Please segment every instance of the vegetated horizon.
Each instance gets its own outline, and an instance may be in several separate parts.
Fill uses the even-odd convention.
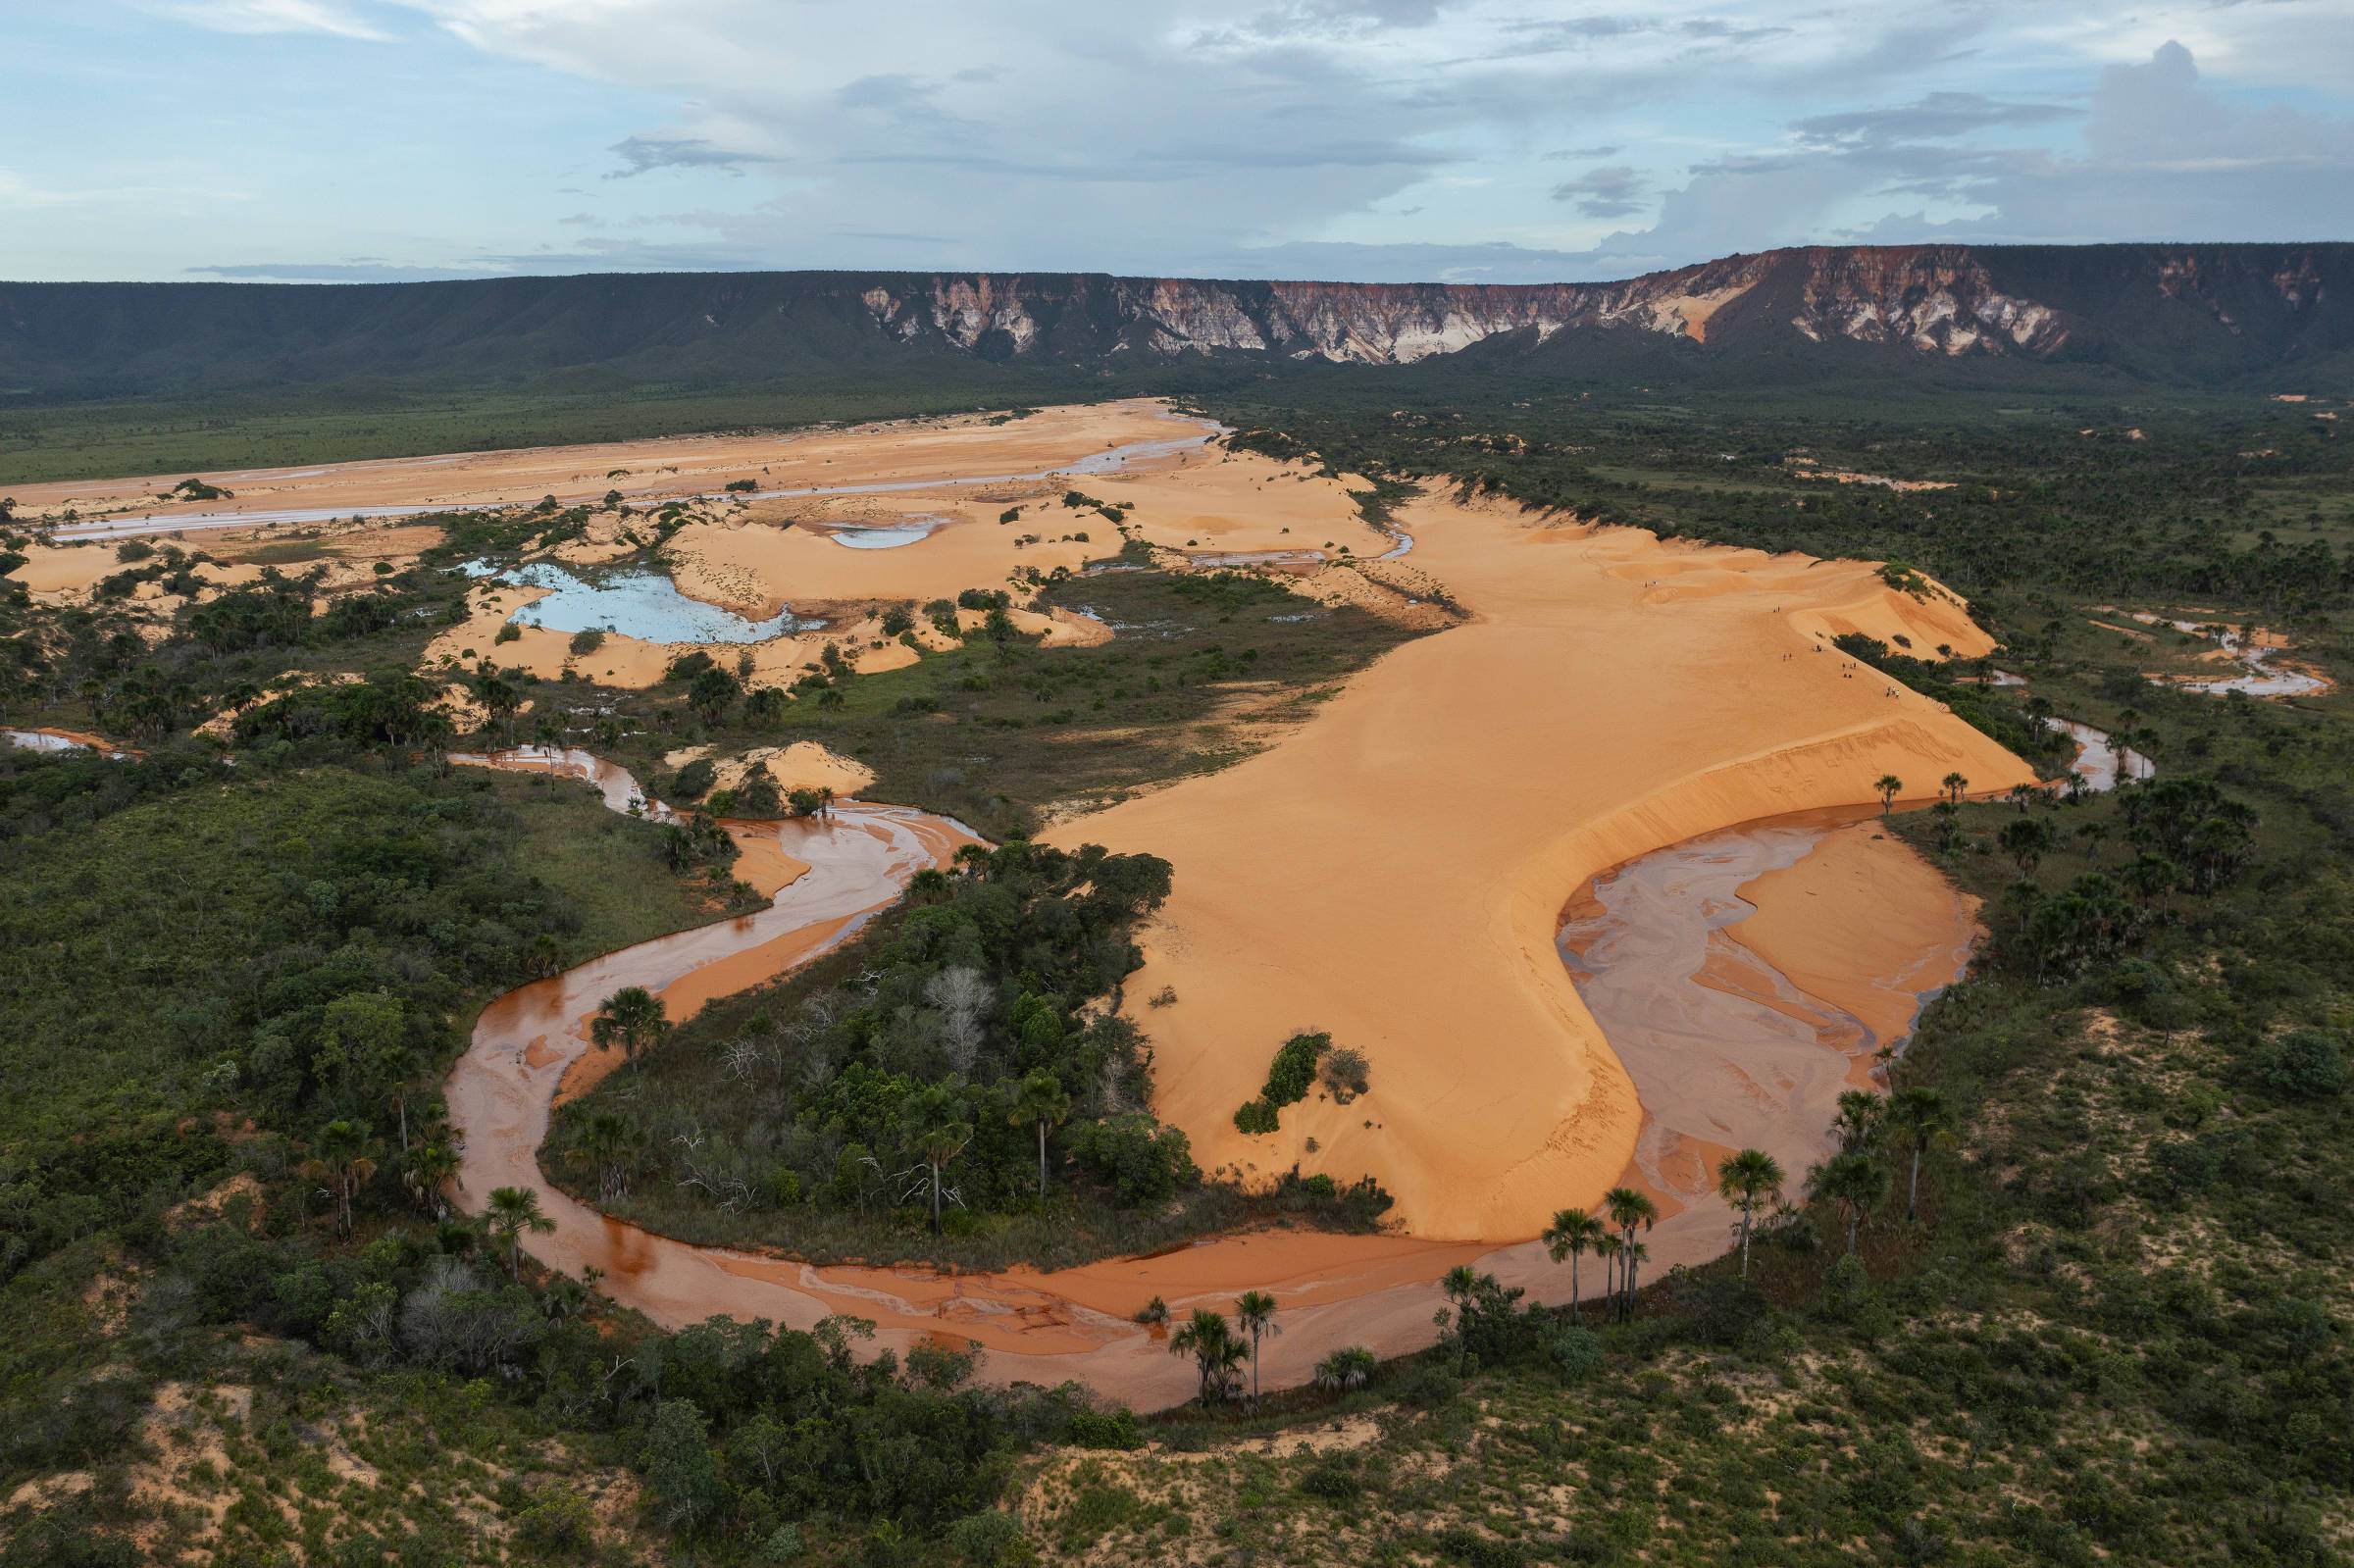
[[[2297,404],[2149,391],[2132,425],[2005,412],[2026,380],[1893,360],[1868,419],[1838,395],[1619,381],[1606,399],[1539,363],[1473,351],[1398,369],[1200,370],[1171,384],[1236,429],[1239,448],[1372,481],[1368,510],[1450,490],[1714,542],[1896,562],[1966,592],[2031,698],[1863,640],[1846,651],[1940,701],[2051,775],[2064,767],[2039,720],[2065,711],[2157,757],[2159,784],[2087,801],[1945,803],[1891,824],[1986,911],[1974,973],[1925,1009],[1883,1109],[1860,1105],[1819,1177],[1789,1170],[1743,1258],[1590,1293],[1576,1320],[1464,1273],[1433,1349],[1387,1363],[1338,1347],[1309,1387],[1248,1398],[1256,1305],[1168,1325],[1201,1391],[1170,1412],[1104,1410],[1079,1390],[995,1390],[955,1347],[867,1357],[854,1321],[804,1334],[722,1321],[666,1334],[584,1283],[537,1270],[519,1201],[479,1226],[435,1197],[450,1147],[433,1092],[488,996],[537,974],[743,906],[724,835],[629,820],[566,784],[447,767],[416,655],[454,598],[450,563],[544,548],[583,518],[523,506],[444,519],[441,550],[319,613],[299,569],[194,605],[151,645],[127,619],[141,584],[179,582],[202,543],[140,545],[82,609],[0,598],[7,720],[131,738],[138,761],[0,751],[1,1059],[19,1091],[0,1110],[0,1561],[128,1562],[203,1545],[225,1560],[516,1560],[1713,1562],[2338,1562],[2354,1502],[2348,1020],[2354,1017],[2354,487],[2335,428]],[[809,737],[873,758],[881,795],[961,815],[999,842],[826,961],[639,1042],[646,1055],[558,1122],[547,1167],[572,1191],[688,1238],[983,1265],[1140,1248],[1242,1219],[1377,1226],[1380,1195],[1295,1182],[1253,1195],[1209,1182],[1150,1109],[1150,1056],[1135,1025],[1085,1005],[1118,980],[1168,866],[1081,864],[1028,836],[1066,790],[1148,786],[1204,766],[1201,726],[1241,682],[1306,697],[1404,640],[1368,616],[1300,622],[1280,582],[1134,571],[1088,584],[1169,633],[1151,667],[1123,650],[1033,646],[976,585],[984,624],[912,668],[862,676],[830,659],[789,704],[691,657],[646,693],[608,692],[592,744],[688,802],[712,788],[662,760],[691,737],[726,748]],[[2284,630],[2335,691],[2275,704],[2152,684],[2201,651],[2096,628],[2090,604],[2180,607]],[[1333,1057],[1306,1019],[1239,1115],[1280,1116]],[[473,687],[487,740],[544,739],[521,706],[561,686],[490,672]],[[964,1218],[931,1223],[945,1128],[972,1142]],[[1951,483],[1936,492],[1821,483],[1788,458]],[[947,691],[988,729],[986,764],[924,720]],[[516,393],[517,427],[581,428],[591,416]],[[257,680],[286,668],[359,679],[264,696]],[[195,441],[314,439],[259,422]],[[236,767],[192,733],[228,714]],[[920,1203],[876,1179],[925,1166]]]

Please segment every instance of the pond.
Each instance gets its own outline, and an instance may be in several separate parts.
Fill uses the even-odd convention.
[[[667,574],[638,565],[586,575],[547,561],[503,570],[478,561],[466,569],[474,577],[493,576],[520,585],[549,589],[548,595],[513,613],[511,623],[565,632],[603,631],[656,643],[699,642],[757,643],[787,632],[815,629],[825,623],[795,616],[788,609],[767,620],[754,621],[681,593]]]

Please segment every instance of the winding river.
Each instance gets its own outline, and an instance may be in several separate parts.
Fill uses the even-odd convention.
[[[808,868],[782,886],[771,909],[643,942],[503,995],[485,1009],[447,1088],[453,1122],[466,1134],[459,1201],[478,1211],[494,1186],[533,1187],[559,1230],[529,1244],[545,1264],[572,1274],[593,1264],[613,1297],[673,1328],[719,1312],[804,1328],[832,1311],[875,1319],[881,1342],[900,1347],[941,1338],[985,1348],[984,1375],[995,1382],[1080,1380],[1101,1394],[1150,1409],[1187,1398],[1194,1379],[1160,1335],[1131,1321],[1143,1301],[1160,1294],[1178,1316],[1257,1287],[1277,1295],[1288,1333],[1266,1345],[1263,1372],[1272,1387],[1305,1382],[1323,1353],[1346,1343],[1396,1354],[1429,1343],[1440,1274],[1468,1262],[1546,1301],[1566,1301],[1570,1281],[1535,1241],[1510,1246],[1283,1231],[1223,1237],[1158,1254],[1059,1270],[956,1275],[919,1267],[823,1266],[669,1239],[600,1213],[551,1187],[537,1164],[553,1101],[589,1049],[586,1018],[605,995],[627,984],[657,989],[674,1016],[793,968],[841,941],[896,899],[914,871],[945,862],[973,835],[956,823],[904,808],[846,803],[827,822],[729,823],[730,833]],[[1655,852],[1599,879],[1562,935],[1563,961],[1640,1092],[1647,1114],[1634,1159],[1620,1181],[1652,1190],[1665,1218],[1649,1237],[1649,1278],[1722,1254],[1732,1221],[1710,1177],[1724,1148],[1756,1143],[1796,1173],[1824,1152],[1837,1092],[1868,1078],[1876,1039],[1858,1019],[1802,991],[1735,940],[1747,883],[1799,860],[1860,812],[1745,827]],[[663,815],[627,773],[585,752],[523,749],[455,761],[562,775],[593,783],[610,808]],[[1959,972],[1970,933],[1966,919],[1904,984],[1933,988]]]

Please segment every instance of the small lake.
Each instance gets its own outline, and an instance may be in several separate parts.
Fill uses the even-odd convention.
[[[493,576],[518,585],[548,589],[547,596],[520,609],[509,618],[513,624],[564,632],[604,631],[655,643],[705,642],[749,644],[790,632],[815,629],[824,623],[794,616],[789,609],[772,618],[757,622],[681,593],[667,574],[639,565],[585,575],[548,561],[501,570],[477,562],[466,568],[473,577]]]

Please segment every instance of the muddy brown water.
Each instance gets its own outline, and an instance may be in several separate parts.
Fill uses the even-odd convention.
[[[574,1276],[594,1265],[609,1295],[673,1328],[720,1313],[805,1329],[830,1312],[875,1320],[879,1343],[898,1348],[939,1340],[980,1345],[987,1382],[1084,1383],[1101,1395],[1150,1409],[1182,1401],[1194,1391],[1189,1367],[1132,1314],[1154,1294],[1179,1318],[1256,1287],[1277,1296],[1287,1333],[1265,1344],[1261,1377],[1271,1389],[1302,1384],[1330,1349],[1357,1343],[1392,1356],[1431,1343],[1441,1274],[1467,1262],[1547,1302],[1566,1302],[1571,1281],[1535,1240],[1510,1246],[1267,1230],[1066,1270],[959,1274],[913,1266],[826,1266],[663,1238],[579,1203],[546,1181],[537,1157],[565,1076],[590,1051],[586,1021],[605,995],[632,984],[657,990],[675,1016],[808,961],[895,902],[915,871],[947,862],[972,835],[955,823],[909,809],[851,802],[831,820],[728,825],[741,835],[775,835],[783,852],[809,866],[765,911],[639,943],[505,994],[486,1007],[447,1087],[451,1117],[466,1138],[457,1200],[477,1213],[496,1186],[531,1187],[559,1228],[527,1243],[545,1265]],[[1659,851],[1598,878],[1562,935],[1563,958],[1648,1111],[1634,1159],[1621,1179],[1663,1199],[1645,1278],[1721,1255],[1731,1239],[1731,1212],[1713,1192],[1713,1166],[1726,1148],[1754,1143],[1777,1154],[1794,1179],[1827,1148],[1834,1100],[1877,1043],[1856,1019],[1800,991],[1733,940],[1747,882],[1803,858],[1833,822],[1744,827]],[[460,761],[586,779],[614,809],[664,815],[625,771],[586,752],[523,749]],[[1581,1284],[1590,1298],[1601,1274],[1589,1258]]]

